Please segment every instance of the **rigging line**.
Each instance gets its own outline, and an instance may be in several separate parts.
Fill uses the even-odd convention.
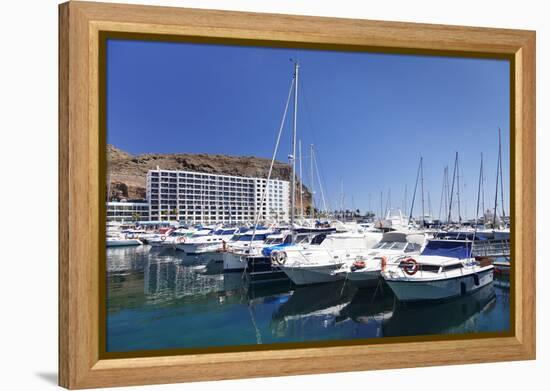
[[[278,149],[288,110],[292,94],[295,84],[295,77],[293,77],[291,84],[282,119],[280,125],[277,137],[276,143],[268,173],[266,185],[265,189],[263,189],[262,194],[259,211],[256,216],[252,234],[250,242],[249,251],[251,250],[252,242],[253,242],[262,209],[263,205],[269,185],[269,181],[271,176]]]
[[[447,165],[445,168],[444,178],[445,182],[445,214],[447,210],[449,202],[449,174],[449,170]],[[448,219],[447,222],[448,224]]]
[[[407,184],[405,184],[404,198],[404,202],[402,206],[402,211],[405,212],[406,212],[407,206]]]
[[[499,170],[501,162],[501,157],[500,152],[498,155],[497,166],[495,196],[494,208],[493,213],[493,229],[495,229],[496,225],[497,208],[499,183]],[[499,153],[500,151],[500,127],[499,129]]]
[[[472,257],[478,226],[478,220],[480,201],[480,195],[482,182],[483,170],[483,153],[481,153],[481,159],[479,177],[478,186],[477,203],[475,220],[474,233],[471,246],[470,253],[470,257]]]
[[[455,159],[455,161],[453,173],[453,178],[452,182],[450,195],[449,206],[448,216],[447,223],[450,223],[451,219],[452,206],[454,189],[456,173],[457,168],[458,152],[456,152]]]
[[[500,175],[501,195],[501,199],[502,215],[504,221],[505,213],[504,205],[503,190],[503,184],[502,165],[502,154],[501,135],[501,130],[499,127],[499,143],[500,171]]]
[[[411,206],[408,223],[409,224],[411,223],[415,200],[416,198],[416,194],[418,183],[420,172],[421,163],[418,167],[417,174],[413,195]]]
[[[457,184],[457,197],[458,209],[458,213],[459,225],[462,221],[461,209],[460,192],[460,174],[462,173],[460,165],[458,155],[458,151],[456,156],[457,170],[456,176]]]
[[[301,79],[298,82],[302,92],[300,95],[303,101],[303,106],[305,113],[306,121],[308,126],[307,129],[313,141],[313,144],[316,145],[317,150],[318,154],[320,153],[319,148],[319,144],[316,138],[314,130],[313,121],[310,114],[310,107],[308,102],[307,94],[308,96],[307,90]],[[320,175],[323,182],[326,186],[326,179],[324,175],[324,170],[321,163],[315,159],[319,167]],[[330,209],[331,202],[330,201],[330,197],[327,195],[328,204]]]
[[[423,158],[421,155],[420,162],[421,184],[421,192],[422,212],[422,226],[424,229],[425,225],[425,208],[424,189],[424,179],[423,162]]]
[[[321,179],[319,173],[319,169],[317,159],[315,154],[311,155],[313,156],[314,165],[318,181],[320,189],[323,205],[326,213],[328,211],[327,206],[327,204],[324,193],[323,184],[321,183]],[[330,203],[329,206],[330,208]]]
[[[441,191],[440,204],[438,216],[439,222],[441,222],[441,214],[443,203],[445,191],[445,170],[444,168],[443,174],[442,189]]]
[[[466,176],[464,173],[463,166],[461,160],[459,160],[459,165],[460,173],[462,173],[462,189],[463,193],[464,211],[464,215],[467,220],[468,217],[468,197],[465,196],[468,194]]]
[[[481,202],[483,216],[485,213],[485,174],[483,169],[483,174],[481,180]],[[483,156],[482,158],[481,164],[483,168]],[[484,217],[484,219],[484,225],[486,222]]]
[[[314,152],[314,145],[310,144],[310,183],[311,189],[310,187],[311,197],[311,203],[310,207],[311,211],[311,216],[314,221],[315,215],[315,196],[314,183],[315,179],[313,174]]]

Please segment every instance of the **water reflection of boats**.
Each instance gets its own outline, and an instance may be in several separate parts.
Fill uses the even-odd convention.
[[[454,300],[435,303],[396,303],[392,316],[384,320],[382,327],[384,336],[400,336],[442,334],[451,334],[455,332],[481,331],[475,324],[475,317],[480,313],[490,311],[496,302],[496,293],[492,283],[481,288],[470,295],[458,298]]]
[[[509,295],[510,281],[509,276],[504,274],[496,274],[494,279],[493,282],[494,285],[501,288],[506,288],[506,290],[502,290],[502,295],[504,295],[504,292],[508,292]]]
[[[379,286],[366,289],[361,289],[357,291],[353,298],[341,311],[337,320],[341,321],[348,318],[357,323],[368,323],[374,320],[378,321],[392,316],[394,301],[394,296],[389,288],[379,284]]]
[[[149,250],[144,246],[138,246],[136,247],[122,247],[108,248],[106,252],[106,269],[109,274],[118,273],[118,274],[130,271],[136,271],[143,270],[146,260],[145,258]]]
[[[317,285],[296,287],[289,299],[278,308],[273,315],[273,319],[285,319],[296,317],[305,317],[331,313],[338,315],[341,308],[351,301],[358,288],[340,281],[339,282]]]
[[[213,276],[196,273],[193,268],[184,266],[180,262],[168,261],[150,261],[145,269],[144,278],[144,287],[146,296],[151,300],[158,298],[178,298],[186,296],[204,295],[223,290],[223,276]]]
[[[287,300],[281,300],[282,303],[273,313],[270,326],[273,335],[280,338],[291,337],[297,340],[303,340],[308,338],[312,334],[316,334],[316,329],[325,329],[331,325],[336,323],[341,310],[350,302],[357,291],[357,288],[348,284],[343,281],[339,281],[320,285],[302,286],[296,288]]]

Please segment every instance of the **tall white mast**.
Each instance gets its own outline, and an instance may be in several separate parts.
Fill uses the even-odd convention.
[[[504,205],[503,190],[503,186],[502,165],[502,155],[501,134],[501,130],[499,127],[499,162],[500,162],[499,167],[500,183],[501,197],[501,201],[502,215],[503,221],[504,223],[505,212]]]
[[[299,161],[300,181],[300,215],[302,219],[304,218],[303,197],[303,181],[302,160],[302,147],[301,140],[299,140]]]
[[[457,190],[457,194],[458,212],[459,226],[462,222],[461,210],[460,191],[460,169],[458,157],[458,153],[457,151],[456,159],[456,163],[457,165],[456,170]]]
[[[426,226],[425,225],[425,209],[424,190],[424,186],[423,167],[423,157],[421,157],[420,160],[420,164],[421,184],[421,193],[422,213],[422,227]]]
[[[296,164],[295,160],[296,150],[296,135],[297,123],[298,101],[299,72],[299,65],[298,61],[295,61],[294,66],[295,70],[294,75],[295,80],[294,99],[294,112],[293,125],[292,148],[292,153],[291,157],[292,163],[292,178],[291,201],[291,216],[290,223],[293,228],[295,220],[296,186]]]
[[[311,215],[312,219],[315,219],[315,211],[314,206],[315,208],[314,201],[314,176],[313,172],[314,154],[314,148],[313,144],[310,144],[310,174],[311,182],[310,186],[311,198],[311,206],[310,204],[311,211]]]

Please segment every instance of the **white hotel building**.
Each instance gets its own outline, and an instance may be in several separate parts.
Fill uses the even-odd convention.
[[[263,178],[243,177],[187,171],[178,171],[157,169],[149,171],[147,175],[147,198],[149,202],[149,218],[153,221],[160,221],[165,220],[207,224],[214,223],[252,223],[260,210],[262,193],[266,187],[267,180]],[[269,181],[266,198],[261,209],[260,221],[288,221],[290,209],[289,204],[289,182],[275,179]]]

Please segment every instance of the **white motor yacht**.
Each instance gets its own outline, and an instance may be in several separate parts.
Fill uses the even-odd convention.
[[[385,230],[405,230],[409,228],[409,223],[407,219],[403,215],[400,209],[394,209],[392,208],[388,210],[385,218],[376,222],[373,227]]]
[[[176,249],[184,252],[189,255],[202,254],[210,252],[217,252],[223,249],[227,242],[238,232],[238,228],[221,228],[204,235],[199,231],[198,233],[180,240],[176,245]]]
[[[384,233],[381,240],[371,249],[362,254],[358,254],[354,260],[350,260],[332,273],[335,275],[340,275],[352,282],[355,286],[366,287],[376,285],[380,278],[380,274],[387,264],[397,257],[405,255],[410,256],[419,255],[426,242],[427,236],[424,232],[414,231],[399,232],[393,231]]]
[[[268,235],[272,234],[273,230],[257,229],[256,231],[250,230],[240,236],[234,241],[227,244],[225,252],[223,252],[223,266],[224,272],[243,271],[247,264],[246,257],[259,253],[260,253],[264,246],[264,242]]]
[[[343,279],[343,275],[335,275],[330,273],[340,268],[343,264],[370,249],[382,238],[382,232],[346,232],[327,235],[325,239],[319,244],[312,244],[307,246],[303,249],[297,248],[291,248],[280,251],[272,255],[272,258],[292,281],[297,285],[302,285],[327,282]]]
[[[106,229],[106,247],[135,246],[144,244],[137,237],[132,234],[122,232],[122,228],[121,224],[114,222],[108,222]]]
[[[417,256],[408,256],[402,257],[387,265],[386,269],[381,274],[396,296],[399,301],[406,301],[440,300],[465,295],[477,290],[493,281],[493,266],[491,258],[481,257],[472,257],[472,241],[466,240],[433,239],[428,241],[423,251]]]
[[[152,237],[148,240],[148,244],[154,247],[169,247],[173,248],[187,237],[191,235],[197,234],[202,231],[195,231],[191,229],[184,228],[181,228]],[[204,235],[208,234],[211,230],[204,230]]]

